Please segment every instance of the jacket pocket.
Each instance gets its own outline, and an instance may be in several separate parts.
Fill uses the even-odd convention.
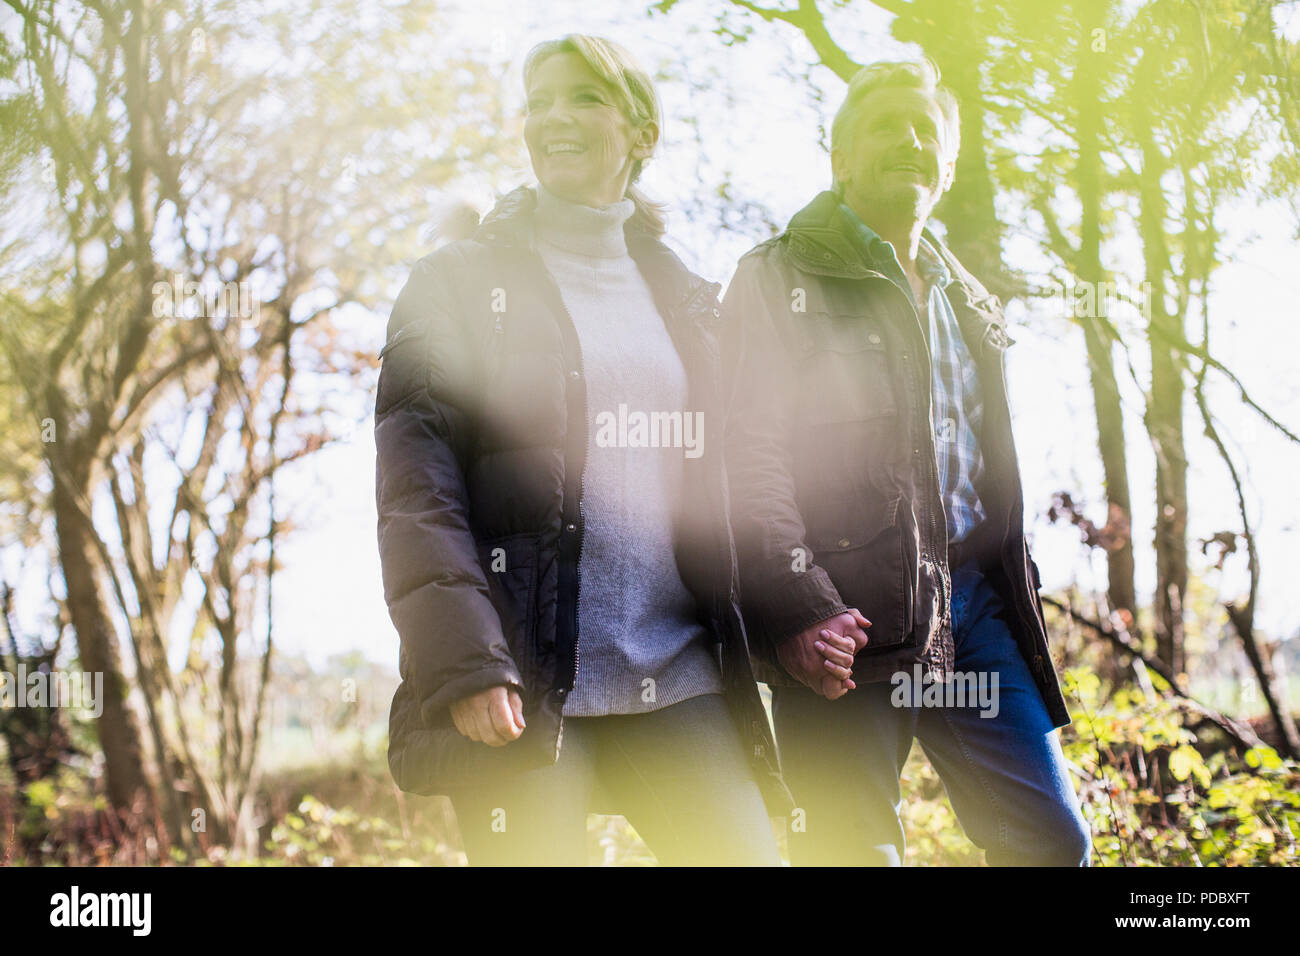
[[[378,357],[381,364],[377,389],[375,412],[378,417],[428,385],[428,331],[423,324],[418,323],[397,328],[380,351]]]
[[[898,519],[903,497],[894,496],[883,503],[865,507],[848,507],[840,511],[835,522],[809,526],[808,539],[815,563],[826,571],[846,605],[858,608],[871,624],[867,631],[869,643],[862,653],[874,653],[904,644],[909,640],[913,625],[914,563],[909,559],[908,546],[910,539]]]
[[[478,556],[487,580],[492,603],[497,612],[509,650],[524,683],[524,711],[531,711],[534,700],[545,693],[546,688],[540,686],[538,670],[538,586],[539,545],[537,534],[523,533],[485,539],[477,544]]]
[[[794,325],[797,331],[799,350],[795,367],[797,393],[801,396],[802,413],[798,419],[810,425],[865,421],[898,415],[898,403],[884,324],[858,314],[815,311],[797,317]]]

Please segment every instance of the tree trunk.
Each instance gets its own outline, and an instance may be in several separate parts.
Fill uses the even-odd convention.
[[[1089,368],[1107,504],[1106,526],[1114,532],[1107,541],[1108,593],[1110,608],[1124,616],[1130,629],[1136,626],[1135,564],[1131,533],[1131,502],[1122,409],[1113,358],[1113,339],[1108,316],[1109,297],[1102,294],[1105,277],[1101,259],[1103,190],[1102,181],[1101,141],[1103,117],[1099,76],[1101,57],[1081,40],[1075,90],[1077,118],[1078,163],[1076,168],[1077,186],[1081,207],[1081,237],[1077,267],[1080,281],[1091,285],[1096,311],[1092,315],[1081,317]],[[1091,24],[1083,24],[1082,37],[1090,36],[1090,26],[1105,24],[1108,9],[1101,7]]]
[[[86,523],[69,484],[72,476],[62,470],[59,461],[51,459],[50,464],[55,475],[53,501],[56,532],[69,616],[76,635],[80,665],[87,675],[102,674],[102,711],[95,724],[104,757],[107,796],[115,809],[142,813],[152,806],[152,793],[143,768],[140,740],[134,718],[126,703],[125,682],[121,673],[112,629],[105,610],[95,573],[90,536],[95,532]]]
[[[1145,419],[1156,457],[1156,509],[1154,542],[1156,552],[1157,578],[1154,598],[1157,656],[1178,676],[1185,671],[1183,628],[1187,575],[1186,529],[1187,521],[1187,470],[1183,418],[1185,385],[1179,356],[1171,340],[1183,340],[1182,316],[1169,314],[1164,293],[1170,262],[1165,237],[1165,200],[1160,181],[1165,168],[1165,161],[1148,129],[1142,135],[1142,167],[1140,175],[1140,227],[1148,288],[1148,335],[1151,357],[1151,392]]]
[[[957,22],[941,37],[927,37],[926,50],[941,66],[944,85],[960,93],[960,147],[953,184],[933,212],[947,229],[947,243],[960,262],[990,290],[1006,300],[1021,292],[1009,275],[1002,260],[1001,242],[1003,229],[995,210],[995,188],[989,168],[984,85],[980,70],[984,60],[983,33],[972,24],[967,27]],[[978,15],[967,4],[953,6],[947,15],[970,19]]]

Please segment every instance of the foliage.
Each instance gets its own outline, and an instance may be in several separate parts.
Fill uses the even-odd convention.
[[[266,846],[271,860],[303,865],[332,866],[338,861],[356,865],[427,865],[432,862],[452,862],[457,855],[446,842],[428,833],[412,839],[403,835],[400,828],[381,816],[364,816],[349,808],[335,809],[308,795],[274,830]]]
[[[1300,861],[1300,765],[1280,759],[1270,747],[1253,748],[1241,755],[1213,746],[1216,729],[1189,727],[1189,713],[1182,702],[1164,697],[1149,698],[1136,688],[1121,688],[1103,702],[1100,681],[1090,671],[1076,669],[1066,672],[1066,684],[1083,711],[1065,745],[1066,757],[1084,773],[1079,785],[1085,813],[1094,834],[1096,862],[1102,865],[1294,865]]]

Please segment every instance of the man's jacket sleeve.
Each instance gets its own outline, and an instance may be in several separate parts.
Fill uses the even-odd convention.
[[[742,259],[723,302],[726,380],[730,397],[726,449],[733,513],[733,524],[741,573],[741,599],[747,625],[769,650],[817,622],[847,610],[825,570],[812,563],[813,555],[807,544],[805,526],[798,509],[791,464],[792,405],[797,388],[814,386],[794,381],[794,370],[776,323],[790,319],[777,311],[790,308],[791,290],[782,288],[781,278],[763,265],[763,257],[752,255]]]
[[[478,360],[473,337],[456,316],[448,248],[420,260],[395,302],[381,359],[375,418],[378,536],[385,600],[401,641],[401,677],[411,684],[426,724],[451,703],[496,685],[522,685],[494,607],[469,521],[463,462],[471,443],[471,413]]]

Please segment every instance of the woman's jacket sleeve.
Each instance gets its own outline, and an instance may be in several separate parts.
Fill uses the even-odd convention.
[[[375,416],[378,536],[385,600],[401,641],[400,668],[402,679],[410,684],[425,724],[451,703],[497,685],[522,686],[519,672],[510,655],[477,552],[466,489],[465,468],[474,440],[472,430],[482,371],[481,351],[455,300],[456,253],[450,246],[420,260],[395,302],[381,359]]]

